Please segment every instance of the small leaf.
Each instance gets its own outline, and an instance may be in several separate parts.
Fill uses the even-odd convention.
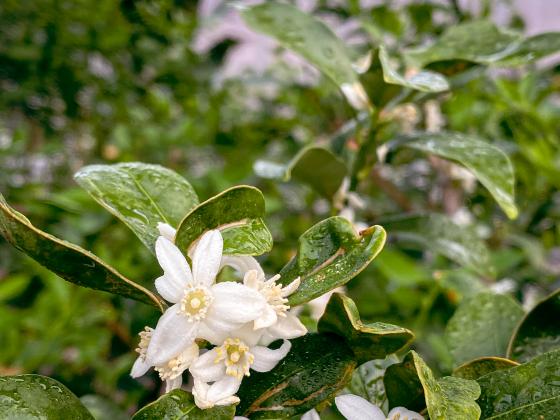
[[[390,408],[402,406],[415,411],[422,411],[426,406],[431,420],[448,420],[452,419],[471,420],[478,420],[480,415],[480,409],[476,402],[480,394],[480,388],[475,381],[452,377],[446,377],[436,380],[429,368],[416,352],[410,351],[401,364],[395,364],[387,368],[384,381]]]
[[[76,173],[74,177],[77,183],[83,188],[100,204],[126,224],[152,252],[159,233],[156,225],[161,222],[177,227],[184,216],[194,207],[198,204],[198,198],[191,185],[182,177],[174,171],[157,165],[141,163],[121,163],[113,165],[98,165],[86,166]]]
[[[293,6],[276,2],[269,2],[244,9],[241,14],[247,25],[254,30],[275,38],[281,45],[298,53],[337,84],[345,94],[351,105],[358,109],[367,109],[371,107],[369,101],[353,67],[348,47],[321,21],[301,11]]]
[[[410,64],[416,67],[422,67],[433,62],[453,60],[463,60],[485,64],[496,62],[517,50],[521,41],[520,35],[500,29],[491,22],[482,20],[469,22],[451,26],[430,46],[406,50],[404,56]]]
[[[386,83],[398,85],[425,92],[442,92],[450,89],[449,83],[445,77],[438,73],[430,71],[415,71],[411,76],[405,76],[401,75],[391,62],[385,47],[381,46],[379,48],[379,57],[383,72],[383,78]]]
[[[282,284],[288,284],[296,278],[300,277],[301,283],[297,291],[289,297],[289,305],[294,306],[307,302],[329,291],[345,284],[365,269],[383,248],[387,236],[382,226],[373,226],[362,231],[357,235],[351,222],[342,217],[335,216],[321,221],[309,229],[299,238],[298,251],[296,256],[280,271]]]
[[[558,418],[560,403],[560,388],[558,380],[560,369],[560,350],[557,350],[538,356],[525,364],[505,370],[494,371],[477,379],[481,389],[481,395],[478,401],[482,411],[481,419],[554,419]]]
[[[488,356],[505,356],[509,340],[514,329],[524,313],[520,305],[508,296],[489,293],[481,293],[470,298],[463,300],[446,326],[445,337],[456,364],[460,364],[479,357]]]
[[[309,185],[320,194],[328,198],[332,197],[339,189],[347,173],[346,164],[328,150],[324,148],[315,146],[310,146],[302,150],[292,159],[288,165],[280,165],[275,163],[264,161],[257,161],[254,167],[256,174],[264,178],[275,179],[283,181],[288,181],[293,178],[295,180]]]
[[[414,335],[411,331],[394,325],[378,322],[367,324],[363,324],[359,316],[358,310],[354,302],[348,297],[339,293],[334,293],[329,300],[324,314],[319,321],[317,330],[321,333],[332,333],[343,337],[356,356],[358,363],[363,363],[370,360],[384,358],[388,355],[396,352],[408,345],[414,339]]]
[[[499,357],[482,357],[470,361],[456,368],[453,372],[453,376],[459,377],[461,378],[475,380],[489,373],[500,370],[508,369],[520,365],[517,362],[507,359]]]
[[[241,401],[237,410],[237,415],[248,416],[252,419],[268,419],[289,418],[295,415],[304,413],[324,401],[332,398],[349,380],[356,365],[353,354],[349,347],[336,336],[320,334],[310,334],[292,341],[292,349],[288,354],[272,371],[265,373],[251,372],[251,376],[244,379],[238,394]]]
[[[162,396],[157,400],[147,405],[134,414],[132,420],[151,420],[155,419],[178,420],[232,420],[235,414],[235,405],[225,406],[217,406],[210,409],[203,410],[197,407],[194,402],[194,397],[189,393],[180,389],[176,389]]]
[[[55,420],[65,419],[82,420],[93,420],[94,418],[80,401],[66,386],[51,378],[37,375],[0,376],[0,417],[4,419]]]
[[[514,198],[514,188],[515,180],[513,167],[507,155],[496,146],[472,136],[460,133],[443,132],[439,133],[420,133],[412,136],[408,136],[402,144],[403,146],[419,150],[455,161],[470,170],[473,174],[488,190],[510,219],[515,219],[518,214]]]
[[[153,305],[163,310],[163,303],[157,296],[142,286],[124,277],[93,254],[78,246],[57,238],[34,227],[27,218],[9,206],[0,193],[0,232],[8,242],[57,275],[68,281],[82,286],[105,291]]]
[[[519,323],[510,340],[507,352],[508,357],[521,362],[525,362],[540,354],[555,350],[560,348],[560,288],[538,303]]]
[[[403,215],[380,220],[393,238],[400,240],[417,244],[434,252],[445,256],[450,259],[483,275],[492,275],[494,271],[489,258],[489,251],[486,245],[478,236],[475,230],[471,226],[458,225],[446,216],[435,213]]]
[[[236,186],[217,195],[200,204],[184,217],[178,228],[175,239],[175,243],[185,254],[190,253],[190,249],[197,239],[205,232],[212,229],[220,229],[224,240],[224,254],[233,255],[259,255],[269,251],[272,247],[272,237],[262,219],[265,214],[265,204],[263,195],[258,189],[248,186]]]

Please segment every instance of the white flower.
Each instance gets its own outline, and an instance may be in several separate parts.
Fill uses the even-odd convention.
[[[341,414],[348,420],[361,420],[365,419],[372,420],[424,420],[424,417],[417,413],[402,407],[393,408],[386,417],[381,409],[363,398],[352,394],[337,396],[335,400],[336,405]]]
[[[207,409],[216,406],[229,405],[238,403],[240,401],[238,397],[234,395],[237,391],[239,387],[236,380],[232,378],[228,381],[217,382],[211,385],[199,380],[195,376],[192,392],[197,406],[202,409]]]
[[[197,345],[193,343],[183,351],[165,363],[153,367],[159,374],[160,378],[166,383],[166,393],[174,389],[180,388],[182,384],[182,374],[199,355],[199,349]],[[146,352],[153,333],[153,329],[145,326],[145,330],[139,333],[141,338],[139,346],[136,350],[139,355],[132,368],[131,375],[134,379],[145,374],[152,366],[146,359]]]
[[[169,240],[163,237],[157,239],[155,249],[158,260],[165,273],[155,281],[156,289],[163,298],[173,303],[160,318],[152,336],[146,352],[146,361],[156,366],[163,364],[192,344],[196,338],[208,339],[204,333],[208,331],[216,333],[231,331],[257,319],[264,311],[266,302],[262,295],[255,290],[235,282],[214,283],[222,257],[223,240],[219,231],[213,230],[204,234],[198,242],[193,252],[192,263],[192,272],[187,261],[178,248]]]
[[[309,307],[311,313],[311,317],[315,320],[319,320],[325,312],[327,305],[333,293],[346,293],[346,288],[342,286],[329,291],[322,295],[306,303]]]
[[[166,223],[159,222],[157,225],[157,228],[161,236],[162,236],[172,242],[174,242],[174,240],[176,233],[176,229]]]
[[[291,343],[285,339],[279,349],[272,349],[259,344],[262,332],[253,330],[252,325],[248,324],[242,328],[225,335],[220,345],[205,353],[192,363],[190,371],[199,387],[200,392],[197,391],[202,404],[208,407],[218,403],[222,399],[237,392],[244,376],[250,376],[250,369],[259,372],[267,372],[271,370],[287,355],[291,348]]]

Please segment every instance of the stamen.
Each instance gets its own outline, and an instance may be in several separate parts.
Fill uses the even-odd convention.
[[[186,289],[180,305],[180,313],[188,317],[190,322],[199,321],[205,318],[209,307],[213,300],[213,297],[209,289],[203,286],[196,287],[193,287]]]

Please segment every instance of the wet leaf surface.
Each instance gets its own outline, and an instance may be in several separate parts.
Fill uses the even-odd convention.
[[[156,295],[142,286],[124,277],[93,254],[78,246],[57,238],[34,227],[27,218],[9,206],[0,194],[0,231],[6,240],[19,250],[23,252],[54,273],[66,280],[81,286],[112,293],[153,305],[163,309],[163,303]]]
[[[384,358],[388,355],[396,352],[409,345],[414,338],[414,334],[407,329],[390,324],[379,322],[364,325],[360,319],[358,310],[354,302],[348,297],[339,293],[334,293],[331,297],[325,311],[318,324],[318,332],[323,333],[333,333],[344,338],[356,356],[358,363],[363,363],[370,360]]]
[[[152,252],[159,233],[156,225],[161,222],[176,228],[187,213],[198,204],[198,198],[193,188],[185,179],[175,172],[162,166],[142,163],[120,163],[112,165],[98,165],[86,166],[76,173],[74,177],[77,183],[89,193],[96,201],[126,224]]]
[[[453,376],[459,377],[461,378],[475,380],[482,376],[492,372],[511,368],[519,365],[520,364],[511,360],[499,357],[481,357],[467,362],[456,368],[453,372]]]

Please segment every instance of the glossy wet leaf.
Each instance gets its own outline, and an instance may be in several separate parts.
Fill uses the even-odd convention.
[[[96,201],[126,224],[152,252],[159,233],[156,225],[161,222],[176,228],[187,213],[198,204],[198,198],[193,188],[183,177],[171,170],[158,165],[139,163],[120,163],[112,165],[98,165],[86,166],[76,173],[74,177],[77,183],[89,193]]]
[[[254,30],[270,36],[277,40],[281,45],[298,53],[336,83],[343,91],[351,104],[358,109],[366,109],[370,107],[369,101],[353,67],[348,47],[320,20],[290,5],[277,2],[269,2],[244,9],[241,14],[246,23]]]
[[[96,395],[89,394],[81,397],[80,400],[96,420],[128,420],[130,417],[114,403],[106,398]]]
[[[334,293],[329,300],[324,314],[318,322],[318,332],[323,333],[333,333],[344,338],[356,356],[358,363],[363,363],[370,360],[384,358],[388,355],[396,352],[408,345],[414,338],[414,334],[407,329],[394,325],[381,322],[366,324],[362,323],[356,305],[349,297],[339,293]]]
[[[387,368],[384,381],[390,408],[402,406],[418,412],[427,407],[428,412],[431,420],[447,420],[451,419],[478,420],[480,413],[480,409],[476,401],[480,394],[480,389],[476,381],[453,377],[444,377],[437,380],[430,369],[415,351],[410,351],[401,364],[395,364]]]
[[[478,382],[481,389],[481,395],[478,401],[482,410],[482,419],[518,420],[531,419],[554,419],[558,416],[560,404],[560,388],[559,384],[560,372],[560,350],[557,350],[538,356],[527,363],[510,369],[493,372],[479,378]]]
[[[38,375],[18,375],[16,376],[0,376],[0,418],[6,419],[47,420],[73,419],[78,420],[93,420],[94,418],[80,401],[66,386],[51,378]]]
[[[66,280],[78,285],[119,295],[163,308],[161,300],[146,288],[126,278],[93,254],[78,246],[55,237],[34,227],[27,218],[9,206],[0,193],[0,232],[9,243],[54,273]]]
[[[469,268],[483,275],[492,275],[494,271],[489,258],[489,251],[486,245],[478,236],[474,228],[470,226],[458,225],[445,215],[434,213],[398,216],[380,220],[391,236],[398,240],[420,245],[424,249],[430,250],[435,253],[443,255],[461,265]]]
[[[346,164],[328,150],[321,147],[311,146],[304,149],[293,158],[288,165],[282,165],[275,163],[264,161],[257,161],[254,166],[255,172],[262,177],[272,179],[277,179],[283,181],[288,181],[292,179],[309,185],[320,194],[328,198],[332,197],[339,189],[347,172]]]
[[[155,419],[178,420],[230,420],[234,417],[235,411],[235,406],[217,406],[210,409],[203,410],[197,407],[194,402],[194,397],[190,393],[180,389],[176,389],[162,396],[157,400],[147,405],[132,416],[132,420],[151,420]]]
[[[350,379],[356,364],[352,351],[345,343],[336,336],[322,334],[309,334],[303,337],[292,340],[292,348],[289,354],[271,371],[267,373],[251,372],[251,376],[244,379],[238,394],[241,401],[237,410],[237,415],[248,416],[252,419],[267,419],[289,418],[295,415],[302,414],[324,401],[333,397]]]
[[[524,313],[520,305],[509,296],[496,294],[487,292],[478,294],[472,297],[463,300],[446,326],[445,338],[456,365],[458,365],[473,359],[485,356],[506,356],[507,348],[511,335]]]
[[[263,195],[257,188],[246,186],[236,186],[217,195],[200,204],[184,217],[177,230],[175,241],[176,245],[185,253],[190,252],[190,248],[203,233],[212,229],[219,229],[224,239],[224,254],[233,255],[259,255],[269,251],[272,247],[272,237],[263,220],[265,213],[265,204]]]
[[[386,50],[383,46],[379,46],[379,59],[382,67],[384,80],[386,83],[398,85],[425,92],[442,92],[450,89],[449,83],[443,75],[432,71],[415,71],[410,75],[405,76],[399,73],[397,68],[392,63]]]
[[[408,62],[415,67],[422,67],[433,62],[455,60],[464,60],[478,63],[489,64],[508,56],[517,49],[521,41],[520,35],[499,28],[489,21],[482,20],[462,23],[457,25],[450,26],[435,42],[428,46],[406,50],[404,54]]]
[[[439,133],[421,133],[407,138],[402,145],[452,160],[466,167],[488,190],[510,219],[517,218],[518,211],[515,204],[514,191],[515,178],[512,163],[506,154],[494,145],[472,136],[460,133],[443,132]]]
[[[289,304],[293,306],[301,304],[320,296],[329,291],[345,284],[368,266],[384,246],[386,234],[382,226],[373,226],[357,234],[351,222],[342,217],[335,216],[321,221],[302,234],[298,241],[298,248],[296,256],[280,271],[282,284],[287,284],[300,276],[301,283],[297,291],[289,297]]]
[[[555,350],[560,348],[560,290],[558,290],[538,303],[520,322],[512,336],[509,345],[507,353],[509,358],[521,362],[525,362],[540,354]]]
[[[520,365],[516,362],[502,357],[482,357],[469,361],[454,369],[453,376],[459,377],[461,378],[475,380],[489,373],[500,370],[508,369]]]
[[[360,396],[375,405],[381,408],[386,412],[388,411],[388,405],[383,378],[387,367],[400,361],[395,355],[391,355],[384,359],[378,359],[369,361],[356,368],[352,375],[352,377],[346,388],[349,393]]]

